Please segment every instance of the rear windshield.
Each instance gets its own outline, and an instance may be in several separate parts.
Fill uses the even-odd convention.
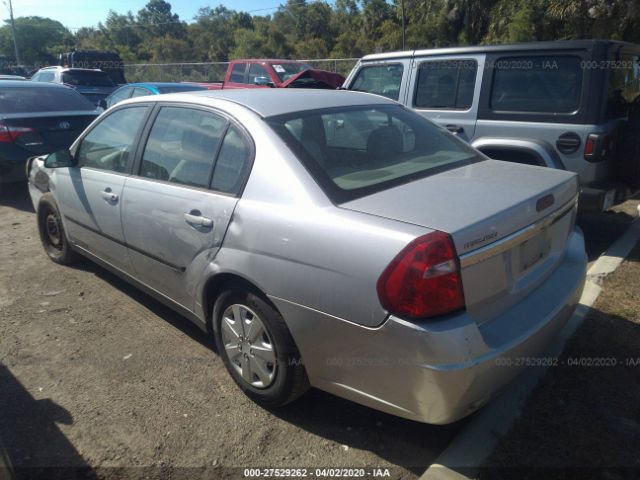
[[[271,66],[279,78],[281,82],[283,82],[301,72],[313,68],[309,65],[300,63],[272,63]]]
[[[583,71],[580,58],[575,56],[559,56],[502,57],[496,61],[493,85],[491,93],[491,107],[493,111],[514,112],[563,113],[571,113],[579,110]]]
[[[202,90],[206,90],[206,87],[195,85],[182,85],[178,86],[165,86],[157,87],[157,90],[162,94],[182,92]]]
[[[303,112],[270,118],[266,120],[294,152],[334,203],[340,203],[364,196],[482,159],[472,148],[422,117],[398,105],[375,105],[358,107],[344,107]]]
[[[115,86],[115,84],[107,73],[99,71],[69,71],[62,74],[63,83],[75,86],[105,86],[103,87]]]
[[[95,106],[83,96],[71,89],[61,87],[57,88],[42,87],[38,88],[5,88],[0,85],[0,113],[54,112],[57,111],[95,111]]]

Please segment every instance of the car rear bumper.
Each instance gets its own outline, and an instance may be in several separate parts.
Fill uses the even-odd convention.
[[[442,424],[456,421],[484,405],[527,366],[554,364],[555,360],[538,357],[550,341],[565,324],[577,305],[585,282],[586,259],[582,233],[576,230],[570,236],[564,258],[551,276],[531,294],[497,318],[479,325],[465,312],[436,321],[409,322],[392,316],[379,328],[367,328],[276,298],[272,298],[288,325],[300,351],[312,385],[353,401],[399,416],[427,423]]]
[[[580,192],[579,201],[579,212],[601,212],[606,210],[612,206],[624,202],[628,197],[630,192],[628,188],[621,184],[610,184],[606,185],[601,185],[590,187],[582,187]]]

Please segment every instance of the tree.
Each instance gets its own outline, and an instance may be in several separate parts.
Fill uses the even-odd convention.
[[[51,19],[35,16],[21,17],[15,19],[16,35],[21,61],[26,64],[33,64],[39,62],[50,54],[58,55],[63,50],[68,50],[75,43],[70,31],[59,22]],[[0,50],[7,53],[13,58],[13,43],[9,21],[5,21],[5,25],[0,28]]]
[[[177,14],[172,13],[172,9],[171,4],[163,0],[150,0],[143,9],[139,10],[137,17],[137,22],[144,37],[148,38],[164,37],[168,35],[178,38],[183,38],[186,33],[186,28],[183,22],[181,22]]]

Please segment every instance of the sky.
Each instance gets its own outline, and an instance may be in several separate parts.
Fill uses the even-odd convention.
[[[12,0],[14,17],[27,16],[36,16],[47,17],[59,21],[68,28],[74,30],[80,27],[95,26],[99,22],[104,22],[110,9],[122,14],[130,10],[135,14],[139,10],[145,6],[148,0]],[[178,14],[181,20],[191,21],[199,8],[204,6],[215,7],[221,4],[232,10],[250,11],[251,15],[266,15],[274,12],[280,4],[285,3],[285,0],[167,0],[172,6],[172,11]],[[9,19],[8,0],[2,0],[0,4],[0,18]]]

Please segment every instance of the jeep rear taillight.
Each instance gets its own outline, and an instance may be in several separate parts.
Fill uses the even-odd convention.
[[[592,134],[594,133],[588,135],[584,150],[584,159],[590,162],[600,162],[606,158],[611,148],[611,138],[609,134]]]
[[[465,307],[459,261],[451,237],[444,232],[436,231],[414,240],[402,250],[386,268],[377,282],[377,290],[381,305],[391,313],[405,318],[426,318],[446,314]]]

